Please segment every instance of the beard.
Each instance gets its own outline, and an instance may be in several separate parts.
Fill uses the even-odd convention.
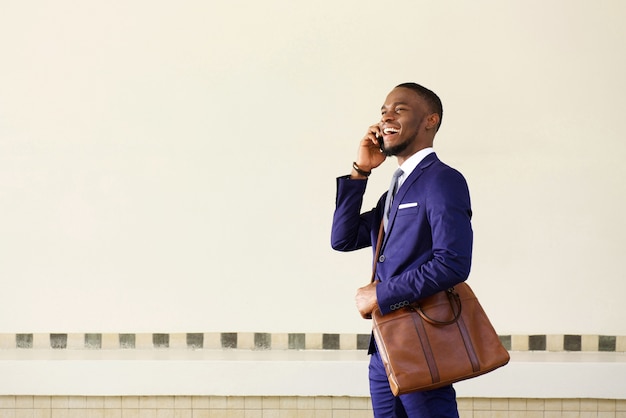
[[[414,138],[408,138],[400,143],[393,146],[387,147],[385,146],[384,141],[380,140],[380,146],[381,150],[387,157],[396,156],[401,153],[405,151],[413,141]]]

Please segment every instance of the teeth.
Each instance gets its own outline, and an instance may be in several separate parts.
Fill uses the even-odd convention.
[[[386,134],[395,133],[399,132],[399,129],[393,128],[386,128],[382,131]]]

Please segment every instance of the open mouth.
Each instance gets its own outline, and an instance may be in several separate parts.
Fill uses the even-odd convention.
[[[383,134],[386,135],[390,135],[397,134],[399,131],[399,129],[390,127],[387,127],[383,129]]]

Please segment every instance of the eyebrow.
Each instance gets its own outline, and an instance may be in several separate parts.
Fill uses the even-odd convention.
[[[394,102],[396,103],[392,103],[389,107],[395,107],[399,105],[409,106],[409,104],[405,102]],[[386,105],[383,104],[381,107],[381,111],[382,110],[386,108]]]

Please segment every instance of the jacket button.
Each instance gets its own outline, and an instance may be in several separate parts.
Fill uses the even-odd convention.
[[[384,255],[380,255],[378,261],[382,263],[383,262],[385,261],[385,257]]]

